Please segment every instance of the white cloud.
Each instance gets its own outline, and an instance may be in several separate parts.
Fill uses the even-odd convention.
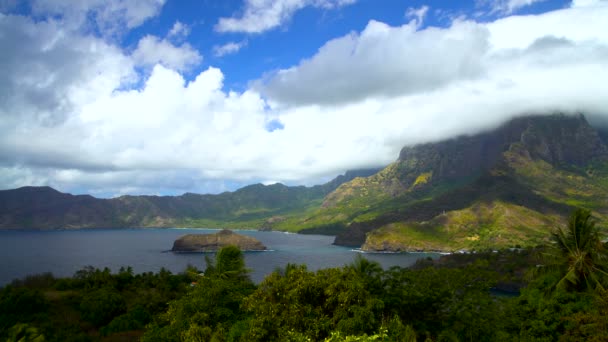
[[[260,180],[309,182],[353,168],[382,165],[396,159],[401,146],[485,130],[517,114],[550,111],[582,111],[608,118],[608,98],[605,85],[608,81],[608,31],[604,30],[608,7],[570,8],[540,15],[511,17],[488,23],[457,21],[451,27],[418,30],[414,22],[398,27],[372,21],[363,31],[327,42],[314,56],[289,69],[278,72],[267,81],[264,95],[252,88],[244,92],[223,91],[223,72],[215,67],[202,71],[190,82],[180,73],[186,62],[179,58],[166,65],[167,56],[155,57],[149,76],[139,89],[128,89],[140,59],[98,39],[64,32],[55,22],[35,22],[19,16],[0,16],[0,45],[10,47],[0,54],[0,64],[8,66],[0,77],[0,141],[0,188],[29,184],[49,184],[63,190],[152,193],[219,190],[228,182],[244,183]],[[269,133],[267,126],[274,119],[284,126]],[[151,36],[156,48],[164,41]]]
[[[223,45],[218,46],[214,46],[213,50],[215,56],[220,57],[231,54],[237,53],[239,50],[247,45],[247,40],[244,40],[240,42],[230,42]]]
[[[538,3],[548,1],[546,0],[476,0],[477,6],[488,9],[491,14],[496,14],[509,15],[521,9],[532,5]]]
[[[357,0],[245,0],[245,7],[240,18],[220,18],[218,22],[215,26],[215,30],[219,32],[233,32],[260,33],[278,27],[290,19],[297,11],[309,6],[326,9],[330,9],[352,4]]]
[[[190,34],[190,30],[191,30],[189,26],[179,21],[176,21],[170,30],[167,35],[169,38],[173,38],[182,39],[186,37]]]
[[[571,7],[575,8],[578,7],[598,7],[607,6],[608,4],[608,0],[572,0]]]
[[[595,7],[580,7],[560,10],[547,13],[542,15],[514,16],[504,18],[486,25],[491,33],[491,45],[492,51],[505,51],[511,49],[524,49],[540,38],[550,36],[568,39],[575,42],[582,42],[587,41],[594,42],[599,45],[608,45],[608,30],[606,30],[606,20],[608,13],[608,1],[603,1],[604,6]]]
[[[419,8],[408,8],[406,12],[406,18],[413,20],[415,24],[416,28],[420,28],[422,25],[424,19],[429,9],[429,7],[425,5],[424,5]]]
[[[489,32],[485,26],[469,22],[456,22],[448,29],[432,28],[417,32],[418,24],[415,20],[398,28],[376,21],[370,21],[366,28],[359,34],[354,33],[328,42],[311,58],[303,61],[296,67],[279,71],[268,78],[263,85],[258,85],[266,95],[278,102],[294,105],[319,103],[332,104],[356,101],[372,96],[395,96],[412,93],[430,91],[447,85],[455,81],[475,79],[484,76],[484,66],[482,58],[489,49],[488,38]]]
[[[0,57],[0,63],[3,67],[3,71],[0,75],[0,115],[3,119],[0,123],[0,127],[16,124],[33,122],[51,127],[62,124],[73,112],[78,110],[81,103],[89,101],[100,93],[128,84],[135,79],[131,60],[122,55],[121,50],[101,40],[90,36],[82,36],[64,31],[59,23],[54,21],[45,21],[35,22],[25,17],[0,14],[0,46],[6,47]]]
[[[184,43],[180,46],[176,46],[166,39],[161,39],[155,36],[148,35],[140,39],[136,49],[132,55],[134,59],[138,64],[150,66],[157,64],[161,64],[167,67],[180,71],[186,71],[202,62],[202,57],[197,50],[191,47],[188,43]]]
[[[263,80],[256,83],[256,87],[273,102],[283,105],[294,106],[313,104],[337,104],[360,101],[372,97],[387,98],[439,90],[455,84],[478,81],[494,77],[494,70],[505,62],[518,63],[522,61],[514,56],[526,55],[526,48],[555,43],[571,43],[570,46],[546,46],[545,56],[534,55],[538,59],[552,59],[544,67],[550,68],[566,63],[604,63],[597,51],[603,51],[608,44],[608,35],[605,22],[608,12],[608,7],[566,9],[535,16],[512,16],[486,24],[456,20],[451,27],[443,29],[430,27],[423,30],[417,30],[417,22],[413,21],[397,28],[372,20],[360,34],[351,34],[328,42],[311,58],[303,60],[296,66],[269,74]],[[593,49],[595,53],[588,55],[588,49]]]
[[[91,25],[105,34],[115,34],[127,29],[131,29],[139,26],[148,19],[159,14],[166,0],[74,0],[70,1],[58,0],[32,0],[32,9],[34,14],[40,16],[60,16],[61,18],[68,27],[75,28],[85,27]]]

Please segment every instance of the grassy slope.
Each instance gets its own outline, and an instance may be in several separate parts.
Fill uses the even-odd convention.
[[[515,172],[515,176],[523,183],[531,187],[541,195],[554,201],[565,203],[572,206],[583,207],[593,210],[603,218],[608,212],[608,162],[600,163],[593,163],[583,168],[558,169],[541,160],[533,160],[519,149],[518,145],[513,145],[511,149],[503,154],[509,165]]]
[[[422,223],[402,222],[390,223],[368,234],[364,249],[373,250],[391,249],[396,250],[446,250],[495,248],[520,246],[532,246],[542,243],[548,231],[565,224],[564,213],[561,215],[522,205],[511,202],[507,200],[478,201],[463,209],[449,211]],[[541,160],[533,160],[515,144],[504,155],[510,171],[494,170],[496,174],[512,173],[512,177],[540,197],[547,199],[549,203],[559,203],[572,207],[582,207],[592,209],[601,226],[605,226],[608,222],[608,163],[595,163],[582,168],[558,169]]]
[[[368,233],[366,242],[361,248],[365,250],[385,250],[398,251],[429,250],[452,251],[462,249],[476,249],[501,248],[515,246],[535,246],[547,236],[547,230],[561,221],[561,217],[553,215],[544,215],[524,207],[500,201],[480,202],[461,210],[450,211],[423,222],[402,222],[392,223]]]
[[[419,172],[404,162],[395,162],[380,172],[372,176],[363,178],[356,178],[349,182],[343,184],[327,196],[320,207],[312,205],[304,212],[291,214],[288,219],[276,224],[273,228],[277,230],[311,232],[331,233],[335,234],[343,230],[349,223],[373,221],[384,215],[399,211],[407,204],[413,204],[428,201],[442,194],[471,182],[474,177],[464,179],[459,182],[436,182],[431,184],[432,172]],[[415,172],[414,177],[408,170]],[[408,177],[402,177],[404,173]]]

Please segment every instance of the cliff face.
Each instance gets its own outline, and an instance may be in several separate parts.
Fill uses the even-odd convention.
[[[231,245],[236,246],[243,251],[259,251],[266,250],[266,247],[260,241],[255,238],[235,233],[229,230],[223,230],[214,234],[189,234],[181,237],[174,241],[172,251],[177,252],[214,252],[225,246]]]
[[[345,206],[358,206],[357,199],[376,200],[384,200],[397,197],[407,193],[429,190],[438,185],[472,180],[480,175],[504,164],[504,153],[516,143],[532,160],[542,160],[556,167],[583,166],[592,161],[608,160],[608,151],[595,129],[589,125],[583,116],[552,115],[524,117],[514,119],[492,131],[470,136],[463,136],[435,143],[429,143],[403,148],[397,161],[371,177],[357,179],[343,184],[326,197],[323,206],[327,208]]]
[[[593,160],[606,157],[607,151],[597,131],[590,126],[582,115],[572,116],[554,115],[552,116],[524,117],[512,120],[493,131],[471,136],[464,136],[437,143],[426,144],[403,148],[400,154],[398,162],[405,165],[405,170],[415,172],[407,172],[400,175],[402,179],[407,179],[424,172],[432,172],[434,181],[460,179],[481,172],[489,170],[502,160],[502,153],[508,150],[512,144],[520,144],[529,154],[531,158],[545,161],[553,166],[565,166],[569,165],[582,166]]]
[[[335,244],[360,247],[364,243],[369,250],[383,249],[390,250],[418,249],[430,240],[435,240],[436,244],[425,244],[435,248],[439,246],[468,247],[478,245],[498,246],[513,243],[512,239],[505,238],[505,234],[521,235],[517,231],[537,224],[545,232],[559,223],[574,206],[593,208],[600,217],[608,213],[608,187],[608,150],[596,130],[589,125],[583,116],[552,115],[517,118],[489,132],[432,143],[403,148],[397,161],[374,176],[345,183],[325,199],[327,210],[350,210],[353,219],[347,229],[336,237]],[[506,213],[502,219],[490,219],[489,215],[482,217],[480,208],[498,207]],[[531,218],[510,227],[508,217],[515,217],[514,212]],[[493,233],[482,236],[471,230],[469,235],[461,234],[472,227],[491,229]],[[372,207],[364,200],[371,198],[381,199],[383,204]],[[456,238],[456,232],[461,235],[461,244],[450,244],[450,238]],[[552,217],[545,221],[540,217]],[[369,233],[381,228],[378,233]]]

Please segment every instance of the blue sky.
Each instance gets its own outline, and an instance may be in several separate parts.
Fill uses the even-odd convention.
[[[302,59],[311,56],[328,40],[363,30],[370,20],[377,20],[395,26],[407,23],[412,17],[407,15],[408,9],[418,9],[425,6],[429,8],[420,29],[430,26],[448,27],[454,18],[462,16],[476,16],[481,21],[493,21],[505,15],[505,11],[497,11],[492,2],[459,1],[445,1],[361,0],[335,8],[318,8],[308,6],[297,11],[280,25],[259,33],[237,32],[217,32],[218,18],[237,17],[244,12],[245,4],[241,1],[167,1],[158,16],[144,22],[140,27],[124,33],[119,42],[125,49],[133,49],[142,37],[149,34],[164,36],[172,29],[177,21],[188,27],[189,33],[185,40],[205,57],[202,63],[185,75],[188,80],[209,66],[220,67],[225,73],[224,90],[245,91],[249,81],[257,79],[269,70],[287,68],[296,64]],[[567,7],[571,1],[539,1],[516,9],[516,14],[536,14]],[[244,45],[236,52],[218,56],[215,48],[231,44]]]
[[[257,182],[313,185],[324,182],[349,169],[384,166],[395,160],[401,147],[487,130],[514,116],[559,111],[568,113],[583,112],[601,121],[608,116],[608,96],[604,86],[608,78],[608,1],[602,0],[550,1],[543,0],[413,1],[381,0],[279,0],[271,1],[83,0],[67,2],[60,0],[0,0],[0,42],[5,51],[0,58],[0,119],[0,189],[31,185],[49,185],[63,191],[107,197],[125,194],[180,194],[186,192],[217,193]]]

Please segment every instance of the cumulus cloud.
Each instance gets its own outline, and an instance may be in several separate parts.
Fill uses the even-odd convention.
[[[202,62],[202,57],[197,50],[191,47],[189,43],[184,43],[179,46],[176,46],[166,39],[161,39],[155,36],[147,35],[140,39],[136,49],[132,55],[135,61],[142,65],[153,66],[157,64],[161,64],[167,67],[180,71],[186,71]]]
[[[220,18],[218,22],[215,26],[215,30],[219,32],[234,32],[259,33],[270,30],[279,26],[290,19],[297,11],[309,6],[326,9],[330,9],[352,4],[357,0],[255,0],[246,0],[244,9],[241,17]]]
[[[168,38],[181,39],[185,38],[186,37],[190,34],[190,30],[191,30],[189,26],[177,20],[169,31],[167,35]]]
[[[0,75],[1,96],[10,93],[0,103],[0,188],[31,184],[49,184],[62,190],[145,193],[167,193],[219,191],[227,184],[242,184],[263,179],[306,184],[350,169],[384,165],[396,159],[402,146],[487,130],[516,115],[555,111],[580,111],[608,119],[608,98],[605,85],[608,80],[608,31],[604,29],[608,6],[590,7],[574,7],[540,15],[510,17],[487,23],[456,21],[449,27],[419,29],[415,21],[396,27],[372,20],[364,30],[330,41],[314,55],[295,66],[269,75],[262,84],[242,92],[223,91],[224,72],[214,67],[198,72],[193,80],[186,79],[181,68],[163,63],[155,63],[145,81],[136,90],[128,86],[139,64],[138,58],[96,38],[63,33],[54,22],[35,22],[19,16],[0,16],[1,45],[10,47],[0,57],[7,73]],[[152,36],[155,43],[164,41]]]
[[[322,103],[327,104],[337,104],[360,101],[370,97],[393,97],[439,90],[456,83],[479,81],[495,76],[495,71],[507,61],[513,62],[515,67],[522,67],[515,63],[515,57],[529,52],[529,59],[546,60],[545,67],[549,68],[566,63],[602,63],[601,54],[608,42],[608,36],[603,29],[607,12],[607,6],[594,9],[567,9],[536,16],[518,16],[505,18],[486,24],[457,20],[448,28],[429,28],[419,31],[416,19],[397,28],[372,20],[360,34],[355,33],[327,42],[313,57],[301,61],[298,65],[269,74],[261,81],[257,82],[256,87],[273,102],[284,105],[293,106]],[[545,46],[545,57],[533,54],[534,50]]]
[[[477,79],[485,74],[483,57],[489,49],[489,32],[485,26],[471,22],[455,22],[449,29],[431,28],[421,31],[417,31],[418,21],[413,19],[410,23],[399,27],[393,27],[377,21],[370,21],[366,28],[359,34],[354,33],[330,41],[320,48],[317,54],[294,67],[282,70],[270,75],[263,83],[258,85],[266,95],[275,101],[292,105],[302,105],[318,103],[329,104],[337,104],[361,100],[371,96],[382,96],[389,97],[435,90],[456,81]]]
[[[0,126],[23,125],[32,123],[48,126],[60,125],[78,108],[80,104],[94,98],[98,92],[110,90],[117,85],[127,84],[135,78],[131,61],[123,56],[120,50],[94,37],[77,35],[63,30],[59,22],[51,21],[35,22],[24,16],[0,15],[0,45],[4,48],[0,58],[3,71],[0,75],[0,115],[3,119]]]
[[[75,28],[89,25],[105,34],[114,34],[125,29],[131,29],[139,26],[148,19],[155,16],[159,13],[166,0],[135,0],[131,1],[117,0],[74,0],[70,1],[56,0],[31,0],[32,13],[39,16],[59,16],[70,27]]]
[[[223,45],[216,46],[213,48],[214,54],[215,56],[220,57],[227,55],[236,53],[242,48],[247,45],[247,40],[242,40],[244,41],[236,42],[230,42]]]

